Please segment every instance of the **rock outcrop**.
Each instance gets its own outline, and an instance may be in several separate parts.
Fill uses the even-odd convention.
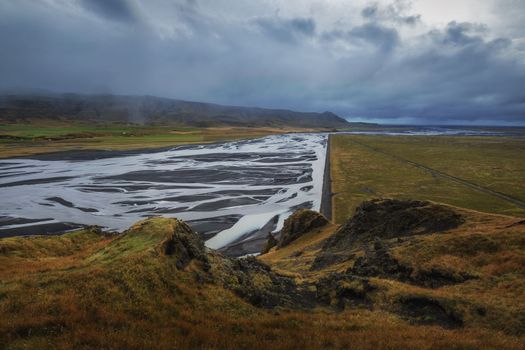
[[[224,284],[225,288],[232,290],[234,293],[254,306],[265,308],[284,307],[295,309],[306,308],[314,306],[314,295],[302,286],[298,286],[293,278],[282,276],[272,271],[270,267],[259,261],[253,257],[246,258],[236,259],[225,258],[228,267],[224,276]]]
[[[362,203],[356,210],[354,216],[339,228],[325,243],[321,252],[312,265],[312,269],[319,269],[348,259],[351,251],[360,245],[369,243],[378,238],[382,240],[447,231],[457,227],[463,223],[462,216],[448,207],[425,201],[421,201],[386,199],[378,199]]]
[[[386,239],[439,232],[455,228],[464,222],[460,215],[448,207],[425,201],[386,199],[378,199],[362,203],[356,210],[354,216],[341,227],[325,244],[325,248],[337,247],[342,248],[351,248],[355,243],[368,241],[378,237],[382,239]]]
[[[334,233],[331,225],[319,227],[315,215],[308,211],[298,213],[287,222],[288,246],[260,257],[230,258],[215,250],[206,248],[201,237],[182,221],[171,218],[154,217],[138,222],[123,233],[107,233],[93,226],[59,236],[12,237],[0,240],[0,259],[1,263],[0,306],[9,322],[0,327],[0,337],[10,347],[27,344],[30,349],[41,344],[69,349],[72,339],[82,339],[75,345],[92,344],[95,349],[107,344],[107,334],[112,333],[117,348],[156,348],[162,342],[162,347],[203,348],[274,347],[347,348],[352,346],[386,344],[394,337],[398,348],[417,348],[428,343],[447,348],[467,348],[478,347],[520,349],[525,328],[523,301],[525,228],[522,218],[487,214],[424,202],[402,201],[373,201],[360,207],[355,217]],[[308,270],[314,260],[325,264],[317,271]],[[45,317],[34,318],[34,310],[44,310]],[[361,341],[382,335],[368,345]],[[444,232],[448,228],[464,221],[464,225]],[[34,298],[42,293],[50,293],[47,298]],[[281,337],[285,342],[267,342]],[[452,341],[442,342],[449,335]],[[449,333],[440,328],[456,330]]]
[[[347,273],[333,273],[320,279],[316,284],[316,297],[318,302],[326,305],[335,306],[340,309],[344,309],[348,307],[354,307],[358,306],[371,307],[373,303],[372,300],[371,295],[377,288],[371,284],[367,278],[364,278]]]
[[[329,221],[324,216],[317,212],[307,209],[299,209],[289,217],[285,221],[277,247],[280,248],[286,246],[300,237],[314,229],[326,225]]]
[[[278,246],[276,245],[280,242],[275,238],[275,236],[270,233],[269,233],[267,241],[262,251],[261,250],[261,254],[265,254],[269,252],[273,247]]]
[[[444,328],[451,329],[462,327],[464,323],[462,315],[452,306],[446,300],[422,295],[406,295],[399,298],[393,306],[393,311],[409,321],[410,322],[416,324],[438,325]]]
[[[108,254],[118,250],[120,255],[125,254],[125,257],[146,256],[151,257],[152,250],[156,256],[173,262],[177,270],[193,274],[196,281],[200,283],[210,283],[218,285],[230,290],[238,296],[253,305],[262,308],[273,308],[279,306],[297,309],[309,306],[314,298],[309,296],[305,288],[298,287],[293,278],[279,275],[268,266],[253,257],[235,259],[227,257],[220,253],[206,248],[201,237],[184,222],[176,219],[160,218],[150,218],[137,223],[128,230],[113,244],[109,245]]]
[[[161,249],[163,253],[176,259],[176,267],[179,269],[184,269],[194,258],[204,264],[204,270],[208,270],[210,266],[206,252],[206,249],[203,240],[184,222],[175,219],[165,240],[162,241],[161,245]]]
[[[357,258],[353,266],[347,272],[360,276],[375,277],[381,277],[395,279],[403,281],[409,280],[412,272],[412,268],[402,264],[393,256],[389,250],[377,236],[372,249],[366,249],[364,256]]]

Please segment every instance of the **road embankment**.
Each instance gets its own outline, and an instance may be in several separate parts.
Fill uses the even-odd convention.
[[[331,174],[330,155],[331,135],[328,135],[326,150],[326,157],[324,171],[323,180],[323,184],[321,202],[320,211],[328,220],[332,220],[332,196],[331,181],[332,183]]]

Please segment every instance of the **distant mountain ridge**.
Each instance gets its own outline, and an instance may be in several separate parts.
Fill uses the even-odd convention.
[[[230,106],[149,96],[60,94],[7,94],[0,96],[0,118],[9,121],[30,121],[36,119],[49,119],[83,121],[117,122],[147,124],[167,124],[181,126],[208,127],[219,126],[283,127],[314,128],[347,128],[352,124],[331,112],[316,113],[312,112],[299,112],[282,109],[270,109],[251,107]]]

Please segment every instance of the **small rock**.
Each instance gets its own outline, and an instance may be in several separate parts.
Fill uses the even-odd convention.
[[[277,246],[278,242],[278,240],[270,233],[269,233],[266,245],[265,246],[261,252],[261,254],[265,254],[269,252],[273,247]]]

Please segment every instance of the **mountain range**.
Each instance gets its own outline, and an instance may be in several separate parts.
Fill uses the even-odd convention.
[[[28,122],[41,119],[127,123],[167,125],[197,127],[237,126],[248,127],[284,127],[307,128],[328,128],[337,129],[346,128],[352,125],[344,119],[331,112],[318,113],[314,112],[299,112],[282,109],[270,109],[251,107],[229,106],[208,103],[194,102],[150,96],[102,95],[59,94],[5,94],[0,97],[0,119],[10,122]]]

